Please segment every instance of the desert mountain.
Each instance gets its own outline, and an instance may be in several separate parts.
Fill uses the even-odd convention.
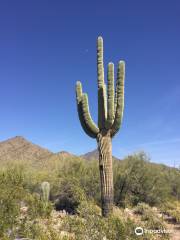
[[[62,151],[55,153],[52,152],[47,149],[33,143],[21,136],[17,136],[12,138],[11,138],[4,141],[0,142],[0,162],[15,161],[21,161],[19,160],[26,161],[32,161],[36,162],[37,161],[42,161],[42,162],[52,159],[50,160],[56,159],[61,160],[59,159],[64,159],[72,157],[78,157],[66,151]],[[88,160],[98,159],[98,151],[97,149],[93,151],[92,151],[80,156],[80,157],[85,159]],[[112,158],[116,159],[118,158],[114,157]]]
[[[37,145],[32,143],[24,138],[20,136],[17,136],[1,142],[0,143],[0,161],[15,160],[26,160],[24,161],[33,160],[38,160],[48,158],[52,156],[54,154],[48,150]]]
[[[97,158],[99,158],[99,154],[97,149],[95,150],[94,150],[83,155],[81,155],[81,157],[87,160],[99,159]],[[119,160],[119,159],[113,156],[113,157],[115,160]]]
[[[78,157],[74,155],[65,151],[57,152],[59,153],[54,153],[45,148],[44,148],[29,141],[23,137],[19,136],[15,137],[11,138],[4,141],[0,142],[0,162],[1,166],[8,163],[15,162],[22,162],[22,163],[32,167],[41,167],[48,167],[50,163],[52,165],[61,160],[73,158],[77,158]]]
[[[85,154],[81,155],[81,157],[87,160],[89,160],[98,159],[99,153],[98,155],[98,151],[96,148],[95,150],[88,152]]]
[[[55,155],[59,157],[64,159],[66,158],[73,157],[77,157],[75,155],[70,153],[66,151],[61,151],[55,154]]]

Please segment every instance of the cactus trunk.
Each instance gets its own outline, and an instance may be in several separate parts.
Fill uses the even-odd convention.
[[[101,192],[102,216],[106,217],[110,214],[112,213],[113,205],[113,180],[112,161],[112,143],[111,139],[110,132],[108,132],[104,134],[99,133],[97,137],[99,156],[99,166],[100,176],[101,188]]]

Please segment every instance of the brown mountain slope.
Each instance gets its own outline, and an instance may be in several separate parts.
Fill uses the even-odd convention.
[[[59,157],[64,159],[72,157],[78,157],[73,154],[66,151],[61,151],[55,154],[55,155]]]
[[[94,150],[83,155],[81,155],[81,157],[87,160],[99,159],[97,158],[99,158],[99,154],[97,149],[95,150]],[[119,159],[113,156],[114,161],[115,160],[119,160]]]
[[[57,167],[58,164],[62,161],[66,159],[78,158],[78,157],[74,155],[67,152],[63,151],[56,153],[54,153],[50,151],[27,140],[24,137],[18,136],[11,138],[4,141],[0,142],[0,167],[5,166],[8,164],[15,163],[25,165],[26,167],[30,167],[35,168],[38,170],[43,170],[43,168],[52,168]]]
[[[97,149],[92,151],[86,153],[86,154],[81,155],[81,157],[87,160],[99,159],[97,158],[99,157],[98,150]]]
[[[56,163],[57,163],[62,160],[75,158],[79,158],[79,157],[68,152],[64,151],[62,151],[55,153],[52,152],[27,140],[24,137],[18,136],[11,138],[4,141],[0,142],[0,164],[1,166],[5,164],[6,165],[7,163],[16,162],[20,163],[21,162],[33,167],[47,167]],[[82,158],[88,160],[98,159],[98,152],[99,151],[95,150],[80,156]],[[118,158],[112,157],[116,160]]]
[[[37,145],[32,143],[24,138],[19,136],[16,136],[16,137],[8,139],[8,140],[0,142],[0,161],[17,160],[22,160],[26,161],[31,160],[36,160],[45,159],[50,157],[54,154],[48,150]]]

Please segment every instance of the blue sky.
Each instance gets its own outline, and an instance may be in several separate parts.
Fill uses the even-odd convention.
[[[108,62],[112,61],[116,64],[121,59],[126,61],[125,105],[124,120],[120,131],[113,141],[113,154],[121,158],[136,151],[143,150],[150,156],[152,161],[164,163],[170,165],[180,165],[180,113],[178,109],[180,104],[180,32],[179,28],[180,22],[180,2],[175,0],[129,1],[58,1],[36,0],[26,1],[22,0],[12,1],[6,1],[0,2],[0,110],[1,114],[0,121],[0,141],[17,135],[21,135],[33,142],[48,148],[53,151],[67,150],[76,154],[80,154],[93,150],[96,146],[95,140],[88,137],[81,128],[77,115],[75,97],[75,84],[77,80],[82,81],[84,89],[89,95],[90,108],[93,118],[97,119],[96,41],[100,34],[104,39],[104,48],[105,72]]]

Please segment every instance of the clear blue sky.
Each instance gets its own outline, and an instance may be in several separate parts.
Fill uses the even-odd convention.
[[[17,135],[21,135],[33,142],[48,148],[53,151],[67,150],[76,154],[81,154],[94,149],[96,145],[95,140],[89,138],[82,130],[77,116],[75,98],[75,84],[78,79],[82,81],[85,91],[89,93],[90,109],[94,118],[97,119],[96,41],[97,36],[102,35],[104,39],[104,56],[106,67],[108,62],[112,61],[116,64],[121,59],[126,60],[125,109],[122,129],[113,141],[113,154],[119,157],[141,150],[145,151],[151,156],[152,161],[180,165],[180,113],[179,109],[180,103],[180,1],[176,0],[127,1],[58,1],[36,0],[26,1],[22,0],[10,1],[6,0],[0,2],[0,116],[0,141]]]

